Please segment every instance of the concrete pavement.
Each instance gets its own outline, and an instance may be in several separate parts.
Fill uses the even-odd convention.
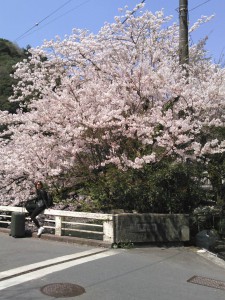
[[[48,240],[47,239],[25,238],[16,239],[11,237],[6,233],[0,233],[0,300],[31,300],[54,299],[55,297],[42,293],[43,287],[58,283],[80,285],[85,291],[81,296],[59,299],[104,300],[202,300],[224,300],[225,294],[225,262],[212,254],[193,247],[140,247],[127,250],[106,248],[90,245],[86,245]],[[197,282],[188,282],[196,275]]]

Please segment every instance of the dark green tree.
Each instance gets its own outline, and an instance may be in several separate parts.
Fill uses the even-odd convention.
[[[13,93],[13,85],[17,83],[16,82],[11,76],[13,72],[13,66],[20,61],[26,58],[27,56],[27,50],[29,47],[28,45],[26,49],[21,49],[16,45],[9,41],[4,39],[0,39],[0,110],[6,110],[10,112],[11,113],[15,113],[16,109],[17,109],[19,104],[14,102],[10,102],[8,99]]]

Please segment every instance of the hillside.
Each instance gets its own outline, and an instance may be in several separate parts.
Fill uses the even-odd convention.
[[[24,49],[20,49],[18,46],[7,40],[3,39],[0,38],[0,110],[7,110],[13,113],[17,109],[18,105],[17,103],[11,103],[8,101],[8,97],[12,94],[12,86],[15,82],[15,80],[14,79],[10,77],[10,75],[13,71],[12,66],[23,59],[26,58],[26,50]]]

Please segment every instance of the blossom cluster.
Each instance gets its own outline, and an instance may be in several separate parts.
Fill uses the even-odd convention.
[[[156,163],[168,156],[184,159],[188,157],[192,159],[211,153],[224,152],[225,142],[213,139],[202,145],[199,139],[200,134],[210,126],[219,127],[224,125],[225,70],[204,57],[205,53],[202,44],[190,46],[190,64],[184,68],[179,63],[179,27],[175,24],[166,26],[171,17],[165,17],[163,11],[153,13],[147,11],[139,15],[127,14],[125,23],[121,17],[116,17],[114,23],[105,25],[96,35],[87,31],[74,29],[71,35],[62,40],[45,41],[41,47],[31,48],[29,58],[17,64],[14,75],[18,82],[14,87],[14,94],[10,101],[19,101],[21,109],[15,115],[1,111],[0,122],[8,128],[1,133],[0,148],[0,184],[1,190],[0,203],[18,203],[28,197],[33,183],[36,179],[47,181],[50,185],[56,182],[70,184],[76,182],[76,169],[83,165],[91,169],[113,164],[122,170],[129,168],[142,168],[147,164]]]

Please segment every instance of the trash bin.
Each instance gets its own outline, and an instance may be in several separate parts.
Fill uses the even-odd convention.
[[[215,230],[201,230],[196,236],[196,246],[200,248],[203,248],[209,250],[219,239],[219,237]]]
[[[11,231],[10,235],[13,237],[17,238],[24,237],[25,235],[25,213],[21,212],[13,212],[11,218]]]

